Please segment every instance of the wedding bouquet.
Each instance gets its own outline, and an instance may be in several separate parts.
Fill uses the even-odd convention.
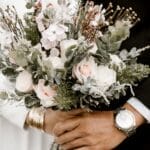
[[[130,50],[122,49],[121,51],[121,44],[130,36],[130,30],[139,20],[136,13],[131,8],[127,9],[118,6],[114,9],[111,3],[109,5],[106,9],[101,5],[94,5],[94,2],[88,1],[84,6],[80,0],[28,0],[26,7],[30,10],[28,11],[21,20],[14,7],[8,6],[6,10],[0,9],[0,69],[4,76],[6,76],[15,86],[15,90],[13,94],[6,91],[0,91],[0,98],[9,100],[13,99],[20,100],[24,100],[26,107],[31,108],[35,106],[53,107],[62,110],[69,110],[79,108],[85,108],[89,109],[96,108],[100,108],[101,104],[109,105],[111,101],[119,99],[121,95],[126,95],[126,91],[129,87],[131,92],[134,96],[133,86],[136,86],[138,82],[147,77],[150,73],[150,67],[139,63],[137,63],[137,57],[145,50],[150,48],[150,45],[140,49],[135,47]]]

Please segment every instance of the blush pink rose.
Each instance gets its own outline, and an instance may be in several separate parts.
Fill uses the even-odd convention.
[[[45,86],[45,80],[41,79],[40,79],[37,85],[34,86],[34,90],[37,96],[41,101],[41,105],[45,107],[55,106],[53,105],[55,105],[54,100],[55,95],[56,97],[56,92],[55,88],[50,87],[49,85]]]
[[[96,66],[96,65],[93,58],[91,58],[88,60],[85,59],[78,64],[74,66],[72,72],[72,76],[75,78],[81,83],[85,82],[88,78],[89,77],[93,77],[95,72],[94,69]]]

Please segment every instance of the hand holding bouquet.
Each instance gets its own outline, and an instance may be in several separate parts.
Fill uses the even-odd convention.
[[[101,104],[109,105],[113,100],[119,99],[121,95],[125,95],[128,87],[134,96],[134,92],[132,87],[150,74],[150,70],[149,66],[137,63],[137,57],[145,50],[150,48],[150,45],[140,49],[135,48],[135,47],[130,50],[120,49],[122,42],[126,40],[130,35],[130,30],[139,20],[136,13],[131,9],[126,9],[118,7],[114,9],[111,3],[109,5],[106,9],[101,5],[94,5],[93,1],[87,2],[85,6],[83,6],[80,0],[40,0],[34,1],[29,0],[26,5],[29,10],[24,16],[24,20],[20,19],[14,7],[9,7],[5,10],[0,9],[0,46],[1,50],[0,57],[0,66],[1,72],[16,86],[13,95],[6,91],[0,91],[0,97],[4,99],[8,99],[24,100],[27,107],[32,108],[33,106],[54,107],[61,110],[69,110],[79,108],[95,109],[100,108]]]

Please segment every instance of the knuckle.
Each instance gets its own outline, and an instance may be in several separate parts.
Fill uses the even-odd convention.
[[[61,127],[62,123],[60,122],[58,123],[57,123],[53,129],[53,131],[52,131],[55,136],[58,136],[61,130]]]
[[[87,138],[87,143],[90,145],[94,145],[95,143],[96,142],[92,139],[94,138]]]
[[[101,148],[97,146],[95,146],[91,148],[93,149],[91,150],[100,150]],[[104,150],[103,148],[102,150]]]
[[[103,145],[98,144],[94,146],[93,146],[92,150],[98,150],[103,149],[101,150],[106,150],[105,147],[101,146]]]
[[[75,146],[73,143],[68,143],[70,144],[65,144],[61,146],[62,149],[67,150],[73,149]]]
[[[81,127],[80,128],[80,134],[83,135],[88,135],[89,134],[89,130],[87,126],[86,125]]]
[[[87,134],[85,130],[80,130],[79,133],[81,136],[85,136]]]
[[[56,143],[61,145],[63,143],[62,139],[58,138],[56,138],[55,141]]]

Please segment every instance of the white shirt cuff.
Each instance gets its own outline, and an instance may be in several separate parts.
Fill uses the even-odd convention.
[[[16,125],[21,128],[24,128],[24,125],[28,111],[29,110],[25,107],[23,99],[22,101],[10,100],[1,100],[0,98],[0,115],[8,120],[12,123]],[[7,91],[9,93],[13,93],[15,89],[15,85],[12,83],[0,72],[0,91]]]
[[[141,114],[148,122],[149,124],[150,122],[150,109],[148,108],[140,101],[135,97],[131,97],[127,102]]]
[[[20,128],[22,128],[23,130],[24,126],[24,125],[28,111],[26,107],[24,105],[22,101],[19,102],[15,101],[16,102],[12,101],[14,102],[9,101],[5,101],[5,103],[4,101],[0,108],[1,109],[0,112],[1,115],[12,123],[14,124]]]

